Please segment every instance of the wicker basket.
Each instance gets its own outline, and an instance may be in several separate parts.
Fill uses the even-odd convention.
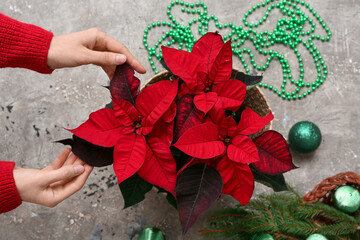
[[[245,107],[250,107],[250,108],[261,116],[264,116],[270,113],[270,106],[268,100],[258,86],[255,87],[247,91],[245,99],[243,105]],[[173,76],[170,72],[166,71],[154,75],[148,82],[147,82],[143,88],[150,84],[152,84],[162,80],[168,80]],[[272,122],[269,123],[269,124],[265,126],[262,130],[257,133],[250,136],[252,138],[256,137],[260,135],[264,132],[268,130],[272,129]],[[233,69],[232,72],[232,79],[236,74],[238,72],[242,72],[241,70],[237,69]]]
[[[344,185],[350,185],[354,187],[359,190],[360,190],[360,175],[353,172],[343,172],[331,177],[325,179],[319,184],[315,186],[313,190],[309,192],[303,197],[303,201],[309,203],[314,203],[320,201],[321,201],[327,204],[331,205],[331,197],[334,190],[338,187]]]

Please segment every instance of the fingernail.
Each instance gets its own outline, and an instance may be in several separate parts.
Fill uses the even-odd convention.
[[[116,64],[123,64],[126,60],[126,56],[124,55],[117,55],[116,58]]]
[[[82,173],[83,171],[84,173],[85,168],[81,165],[75,165],[74,168],[76,174],[78,175]]]

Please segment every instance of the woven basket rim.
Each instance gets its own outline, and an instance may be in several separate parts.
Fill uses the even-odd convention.
[[[334,190],[340,186],[345,185],[351,185],[355,186],[359,191],[360,189],[360,175],[354,172],[342,172],[335,175],[331,177],[326,178],[318,184],[309,192],[303,197],[303,201],[307,203],[314,203],[320,201],[324,202],[325,203],[329,203],[330,199],[331,196],[329,196]]]

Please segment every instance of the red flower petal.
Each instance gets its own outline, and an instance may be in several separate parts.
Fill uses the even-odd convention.
[[[172,122],[174,119],[176,115],[176,103],[173,101],[169,108],[164,114],[162,117],[162,120],[168,123]]]
[[[112,96],[113,99],[122,100],[128,101],[129,102],[134,105],[135,104],[135,100],[139,92],[140,80],[136,77],[134,75],[134,71],[132,67],[128,64],[126,62],[125,64],[119,65],[117,66],[113,77],[110,83],[110,92]]]
[[[178,100],[179,99],[185,95],[188,94],[193,94],[193,92],[185,83],[181,83],[183,84],[180,84],[177,96]]]
[[[92,113],[91,113],[88,120],[77,128],[69,131],[76,135],[76,136],[85,140],[93,144],[105,147],[113,147],[118,141],[118,140],[122,135],[124,133],[123,130],[126,130],[121,122],[116,118],[112,109],[101,109],[97,111]]]
[[[204,72],[208,73],[212,67],[213,64],[216,58],[216,57],[223,46],[224,44],[221,35],[217,33],[207,33],[194,43],[192,50],[193,55],[199,56],[199,57],[203,58],[203,61],[206,62],[206,70],[202,72]]]
[[[190,166],[195,164],[202,163],[209,165],[216,169],[217,165],[220,160],[219,158],[203,159],[195,158],[191,158],[188,163],[187,163],[178,171],[177,175],[181,174],[182,171],[186,168]]]
[[[115,147],[114,152],[114,162],[113,167],[118,180],[119,184],[126,179],[130,177],[136,173],[144,163],[145,156],[146,150],[146,142],[144,136],[135,134],[136,133],[132,133],[127,135],[122,135],[118,143]]]
[[[130,126],[135,122],[139,121],[140,115],[136,109],[130,102],[123,100],[119,100],[113,99],[113,106],[114,114],[118,121],[125,126]]]
[[[161,141],[166,142],[170,144],[173,140],[173,134],[174,124],[173,122],[167,123],[165,121],[161,120],[159,120],[154,126],[149,136],[153,138],[157,138],[163,140]]]
[[[219,97],[213,108],[209,111],[208,116],[210,116],[210,117],[214,123],[216,123],[221,122],[224,118],[225,120],[225,113],[222,100],[221,101]]]
[[[231,40],[229,40],[229,41],[225,43],[219,52],[210,70],[209,74],[209,78],[214,82],[212,83],[217,84],[224,81],[230,79],[232,72],[232,57]]]
[[[227,150],[227,154],[229,158],[233,161],[244,164],[249,163],[251,163],[259,161],[258,151],[256,147],[250,138],[244,135],[239,135],[232,139],[231,143],[228,147]]]
[[[297,168],[292,161],[292,157],[289,151],[289,148],[287,143],[283,136],[279,133],[275,131],[267,131],[258,137],[253,140],[258,149],[260,161],[253,163],[253,167],[260,172],[271,175],[275,175],[279,174],[284,173],[293,169]]]
[[[204,122],[205,115],[199,110],[196,108],[193,102],[194,96],[189,94],[186,94],[178,100],[177,105],[177,112],[175,120],[174,142],[176,142],[179,138],[182,135],[189,129]]]
[[[254,178],[252,173],[248,165],[246,164],[237,163],[232,161],[229,158],[225,157],[218,163],[217,169],[220,173],[222,177],[224,183],[222,192],[225,194],[228,194],[232,196],[238,201],[239,201],[241,205],[247,205],[253,193],[254,187]]]
[[[150,137],[147,139],[146,150],[146,154],[144,163],[138,172],[139,176],[150,183],[162,188],[175,195],[175,187],[177,174],[176,171],[176,163],[174,159],[170,150],[170,145],[165,143],[159,139]]]
[[[198,77],[197,72],[207,72],[205,64],[201,58],[193,54],[186,51],[169,48],[164,46],[160,49],[162,49],[162,53],[165,61],[167,65],[170,69],[174,75],[179,76],[187,85],[191,89],[195,89],[198,84]]]
[[[176,147],[185,153],[191,156],[202,159],[206,159],[216,157],[221,155],[225,153],[226,148],[222,141],[218,141],[218,133],[216,125],[210,122],[208,122],[203,124],[195,126],[184,133],[174,145]]]
[[[243,102],[245,98],[246,92],[246,85],[244,84],[240,81],[232,79],[228,79],[219,84],[215,85],[212,90],[217,93],[219,98],[223,103],[223,107],[228,110],[235,111],[240,107]]]
[[[218,98],[216,93],[214,92],[209,92],[198,95],[196,95],[194,99],[194,103],[197,108],[205,114],[214,106]]]
[[[274,117],[271,110],[269,114],[263,117],[260,116],[250,108],[246,108],[242,113],[240,121],[238,126],[240,133],[246,135],[250,135],[258,132],[262,129],[269,123],[273,120]]]
[[[173,82],[166,80],[164,80],[151,85],[143,90],[139,95],[136,100],[136,107],[143,117],[141,125],[143,126],[142,133],[147,136],[156,122],[156,121],[160,119],[163,115],[170,107],[177,93],[178,87],[178,79]]]
[[[237,135],[237,125],[234,119],[230,116],[227,117],[218,123],[217,123],[219,134],[219,136],[223,139],[227,137],[233,138],[234,137]]]

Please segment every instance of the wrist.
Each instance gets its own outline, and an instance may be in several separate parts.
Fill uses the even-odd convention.
[[[1,162],[0,160],[0,180],[1,178],[0,185],[0,213],[2,213],[10,211],[21,205],[22,201],[22,200],[17,190],[16,184],[15,184],[13,172],[15,163],[13,162]]]

